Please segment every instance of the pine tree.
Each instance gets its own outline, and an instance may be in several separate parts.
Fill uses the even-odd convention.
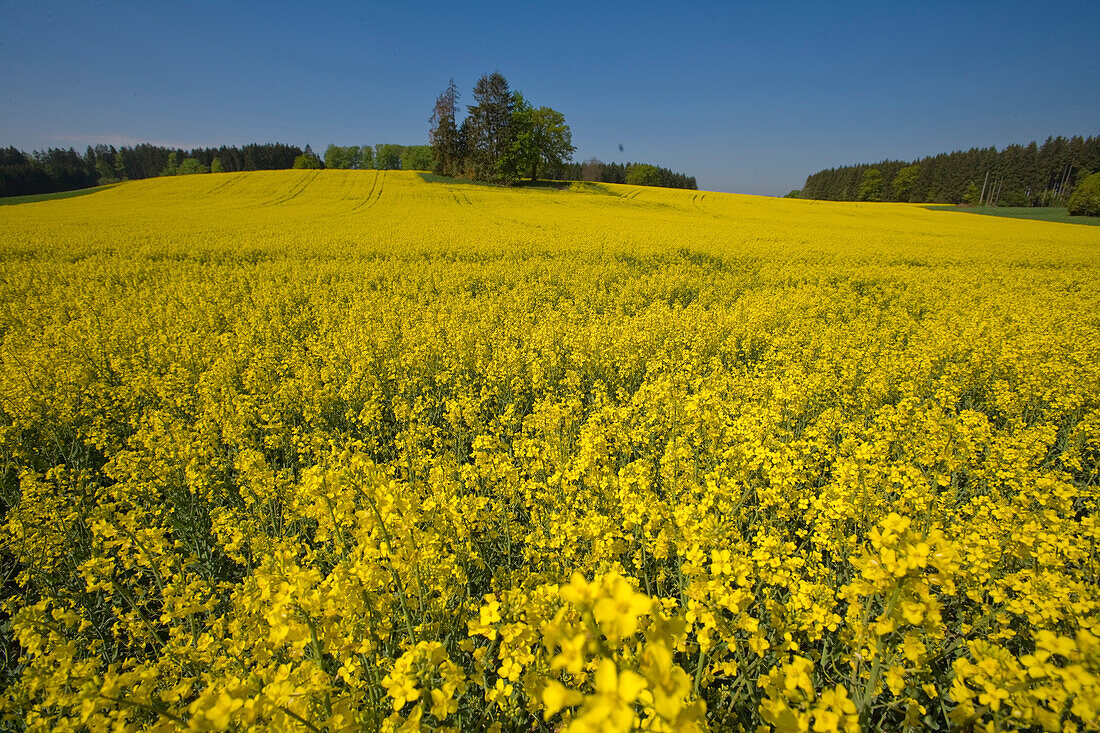
[[[462,167],[459,130],[456,120],[456,108],[459,95],[453,77],[442,94],[437,98],[431,120],[431,128],[429,136],[433,159],[432,164],[434,172],[452,176],[461,175]]]

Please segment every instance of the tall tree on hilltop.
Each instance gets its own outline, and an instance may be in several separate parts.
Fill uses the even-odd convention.
[[[460,175],[462,166],[461,162],[462,154],[459,131],[456,119],[457,102],[460,96],[453,77],[444,92],[439,95],[434,107],[429,136],[433,159],[432,164],[434,172],[452,176]]]
[[[468,107],[469,133],[468,146],[476,176],[483,180],[499,181],[504,180],[501,164],[512,143],[512,117],[515,101],[505,78],[498,71],[482,76],[475,85],[473,92],[475,104]]]
[[[528,104],[521,94],[515,93],[514,98],[514,108],[512,116],[512,142],[503,161],[502,170],[506,178],[513,179],[529,173],[532,182],[536,181],[539,169],[558,168],[572,157],[575,148],[571,142],[571,132],[561,113],[548,107],[535,108]]]

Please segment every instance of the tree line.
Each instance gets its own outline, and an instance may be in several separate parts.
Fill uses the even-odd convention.
[[[802,189],[788,195],[811,199],[845,201],[888,201],[985,205],[994,206],[1065,206],[1078,183],[1092,171],[1100,170],[1100,137],[1049,137],[1041,146],[1033,141],[1026,145],[1009,145],[1000,150],[995,147],[978,148],[926,157],[915,161],[886,160],[878,163],[838,167],[814,173],[808,177]]]
[[[301,168],[381,169],[430,170],[432,162],[430,146],[385,144],[343,147],[330,145],[322,158],[314,153],[309,145],[304,148],[278,143],[248,145],[195,148],[189,150],[146,144],[119,147],[104,145],[88,146],[83,155],[74,149],[52,148],[27,154],[13,147],[0,150],[0,197],[51,193],[84,188],[127,180],[137,180],[161,176]]]
[[[577,180],[595,182],[653,186],[697,190],[697,183],[695,177],[673,171],[664,167],[643,163],[605,163],[596,158],[590,158],[582,163],[568,163],[561,170],[562,180]]]
[[[276,143],[266,144],[249,144],[242,147],[195,148],[190,150],[145,144],[119,147],[104,145],[88,146],[83,155],[74,149],[52,148],[27,154],[13,147],[0,150],[0,196],[29,195],[71,190],[125,180],[135,180],[182,173],[251,171],[290,168],[297,156],[303,153],[300,147]]]
[[[320,167],[332,169],[349,169],[410,170],[427,171],[432,169],[432,153],[429,145],[406,146],[394,144],[379,144],[374,146],[345,146],[329,145],[324,154],[323,160],[314,161],[310,167]],[[320,162],[321,166],[316,166],[315,162]],[[306,167],[301,164],[295,167]]]

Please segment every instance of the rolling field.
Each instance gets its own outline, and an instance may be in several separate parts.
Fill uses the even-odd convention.
[[[0,206],[18,205],[22,204],[77,197],[99,192],[108,189],[112,184],[108,184],[89,188],[63,191],[51,193],[0,197]]]
[[[997,216],[1084,225],[1100,226],[1100,216],[1089,216],[1069,215],[1067,207],[1016,207],[970,206],[932,205],[927,207],[932,210],[949,211],[990,216]]]
[[[770,730],[1100,730],[1100,228],[930,211],[917,205],[831,203],[612,185],[520,190],[439,182],[396,171],[281,171],[160,178],[123,184],[85,196],[0,207],[0,542],[3,565],[4,716],[32,730]]]

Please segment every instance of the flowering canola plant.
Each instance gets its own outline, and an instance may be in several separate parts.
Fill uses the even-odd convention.
[[[520,191],[376,171],[283,171],[151,179],[69,199],[0,208],[0,482],[4,725],[31,730],[363,730],[622,731],[1095,730],[1100,728],[1100,228],[933,212],[909,205],[828,203],[596,184]]]

